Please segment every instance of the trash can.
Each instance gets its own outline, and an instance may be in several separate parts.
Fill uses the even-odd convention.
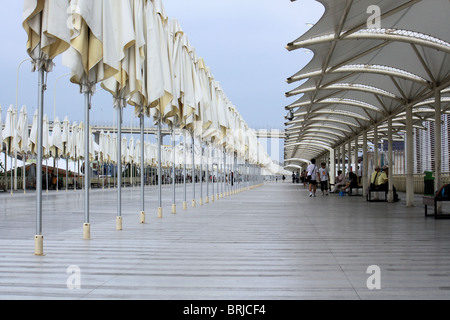
[[[427,171],[425,171],[424,184],[424,195],[433,195],[435,194],[434,189],[434,181],[433,172]]]

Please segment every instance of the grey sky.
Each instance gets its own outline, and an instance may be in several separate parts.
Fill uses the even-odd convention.
[[[324,8],[315,0],[305,0],[292,3],[288,0],[277,1],[271,0],[229,0],[225,1],[209,0],[163,0],[167,15],[171,18],[177,18],[199,57],[203,57],[215,77],[220,83],[225,93],[242,115],[251,128],[283,128],[285,111],[283,107],[291,101],[284,97],[284,92],[293,88],[284,81],[308,63],[312,56],[302,50],[287,52],[285,45],[299,36],[309,28],[305,23],[315,23],[321,16]],[[2,74],[0,78],[0,102],[3,122],[10,104],[15,104],[16,94],[16,74],[19,63],[28,57],[25,50],[26,36],[21,24],[23,1],[11,1],[1,0],[3,4],[0,14],[0,36],[2,43],[0,54],[0,66]],[[68,115],[70,122],[83,120],[83,99],[77,86],[70,83],[67,76],[60,79],[57,84],[56,105],[56,113],[61,120]],[[19,70],[19,110],[25,103],[31,119],[37,103],[37,73],[30,73],[30,64],[26,61]],[[92,122],[113,122],[114,118],[110,95],[103,91],[98,91],[93,98]],[[53,120],[55,79],[69,72],[59,57],[55,59],[56,67],[48,76],[45,100],[45,113]],[[127,108],[124,121],[130,123],[132,118],[132,108]]]

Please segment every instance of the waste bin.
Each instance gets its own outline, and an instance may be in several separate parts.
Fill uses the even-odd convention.
[[[435,194],[434,189],[434,181],[433,172],[427,171],[425,171],[424,184],[424,195],[433,195]]]

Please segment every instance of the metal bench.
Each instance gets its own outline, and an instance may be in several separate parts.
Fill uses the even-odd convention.
[[[387,192],[383,190],[369,188],[367,194],[367,202],[388,202],[387,196]],[[383,195],[383,197],[376,199],[373,198],[373,194],[377,193],[376,194],[382,193]]]
[[[448,214],[438,213],[437,208],[437,203],[440,202],[445,202],[450,201],[450,197],[448,198],[432,196],[423,196],[423,203],[425,207],[425,217],[435,216],[435,219],[450,219],[450,214]],[[434,206],[434,210],[433,214],[428,214],[428,206]]]

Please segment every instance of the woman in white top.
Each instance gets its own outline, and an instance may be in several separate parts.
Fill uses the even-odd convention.
[[[326,168],[326,163],[321,163],[321,167],[318,171],[320,179],[320,183],[321,187],[322,195],[328,196],[328,188],[329,174],[327,169]]]
[[[316,187],[317,182],[318,170],[317,166],[315,164],[316,160],[312,158],[311,163],[307,168],[307,176],[310,177],[309,182],[309,189],[310,195],[308,196],[312,197],[312,196],[316,197],[316,191],[317,185]]]

